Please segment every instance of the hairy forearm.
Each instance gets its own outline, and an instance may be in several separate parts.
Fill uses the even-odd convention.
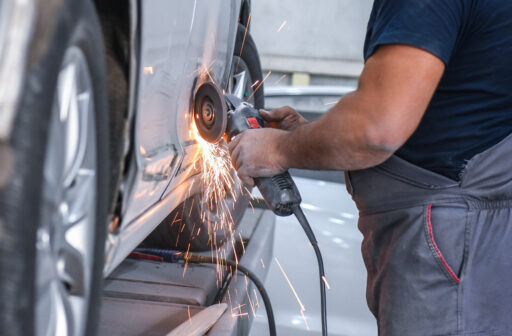
[[[283,135],[279,148],[282,158],[283,166],[287,168],[321,169],[326,170],[354,170],[367,168],[380,164],[392,155],[398,146],[393,140],[392,136],[382,136],[382,132],[386,129],[386,125],[381,125],[377,116],[378,111],[368,112],[373,108],[369,102],[365,102],[364,93],[356,92],[346,96],[324,116],[317,121],[309,123]]]
[[[257,141],[257,132],[247,133],[244,141],[232,142],[233,156],[241,176],[271,176],[277,171],[289,168],[324,169],[341,170],[356,170],[371,167],[382,163],[407,141],[418,126],[441,78],[445,67],[443,61],[431,53],[412,46],[395,44],[381,46],[366,62],[360,77],[357,91],[345,96],[324,116],[317,121],[300,126],[293,131],[273,130],[266,130],[267,141],[261,141],[262,145],[254,150],[249,143]]]

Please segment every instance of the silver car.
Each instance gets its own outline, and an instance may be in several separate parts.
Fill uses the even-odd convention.
[[[128,0],[124,1],[86,0],[1,0],[0,8],[0,333],[11,335],[94,335],[97,326],[102,278],[107,275],[140,243],[171,249],[206,250],[213,248],[211,236],[215,234],[217,246],[230,239],[224,231],[216,229],[219,210],[205,204],[204,162],[201,157],[200,139],[195,135],[191,115],[195,90],[202,82],[214,82],[218,88],[263,107],[262,75],[257,51],[248,31],[250,20],[250,0]],[[234,187],[220,195],[233,225],[237,224],[248,203],[237,180],[233,178]]]

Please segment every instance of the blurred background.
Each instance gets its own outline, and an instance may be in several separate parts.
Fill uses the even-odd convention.
[[[264,72],[273,71],[265,83],[266,87],[274,86],[283,74],[287,76],[277,84],[284,85],[355,85],[363,67],[363,44],[373,0],[324,0],[320,1],[302,0],[253,0],[252,5],[252,13],[251,32],[259,51]]]
[[[324,0],[320,1],[302,0],[253,0],[252,7],[251,32],[259,51],[265,80],[265,105],[268,110],[287,105],[292,106],[310,120],[316,119],[328,110],[346,93],[355,90],[363,65],[363,48],[367,25],[373,1],[369,0]],[[362,236],[357,228],[357,210],[346,190],[342,172],[325,172],[293,170],[293,175],[304,199],[303,206],[318,239],[326,267],[326,275],[331,288],[328,292],[329,335],[344,335],[363,336],[378,335],[375,320],[367,308],[365,298],[366,274],[360,250]],[[272,299],[279,335],[321,335],[319,291],[316,260],[313,252],[302,230],[294,218],[277,218],[275,240],[273,246],[275,258],[271,265],[265,285]],[[268,334],[264,309],[259,309],[251,331],[252,336]],[[299,298],[294,296],[285,274],[296,291]],[[305,305],[306,309],[301,315],[299,300]]]

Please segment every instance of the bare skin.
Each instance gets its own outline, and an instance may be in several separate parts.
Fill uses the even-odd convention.
[[[299,168],[323,170],[358,170],[378,165],[386,160],[408,140],[418,126],[439,83],[445,68],[444,63],[434,55],[419,48],[403,45],[388,45],[380,47],[374,55],[368,59],[362,72],[357,90],[345,96],[319,120],[309,123],[290,107],[279,108],[270,112],[260,111],[261,115],[274,127],[247,131],[234,139],[229,145],[233,162],[242,181],[250,186],[254,184],[253,177],[272,176],[291,168]]]

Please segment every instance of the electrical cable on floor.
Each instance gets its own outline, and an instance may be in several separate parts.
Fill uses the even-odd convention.
[[[325,278],[324,267],[322,256],[315,236],[313,230],[312,230],[308,221],[300,206],[299,206],[294,209],[294,213],[297,219],[301,225],[307,236],[315,252],[318,264],[319,271],[320,285],[321,312],[322,328],[322,335],[327,336],[327,322],[326,299],[326,285],[324,279]]]
[[[259,280],[255,274],[245,267],[230,260],[195,254],[187,253],[189,254],[182,254],[176,257],[178,260],[182,260],[191,263],[195,263],[202,264],[204,263],[220,265],[227,265],[236,270],[245,274],[256,286],[261,295],[264,302],[268,320],[269,330],[271,336],[276,336],[276,327],[274,315],[269,296],[264,287],[263,283]]]

